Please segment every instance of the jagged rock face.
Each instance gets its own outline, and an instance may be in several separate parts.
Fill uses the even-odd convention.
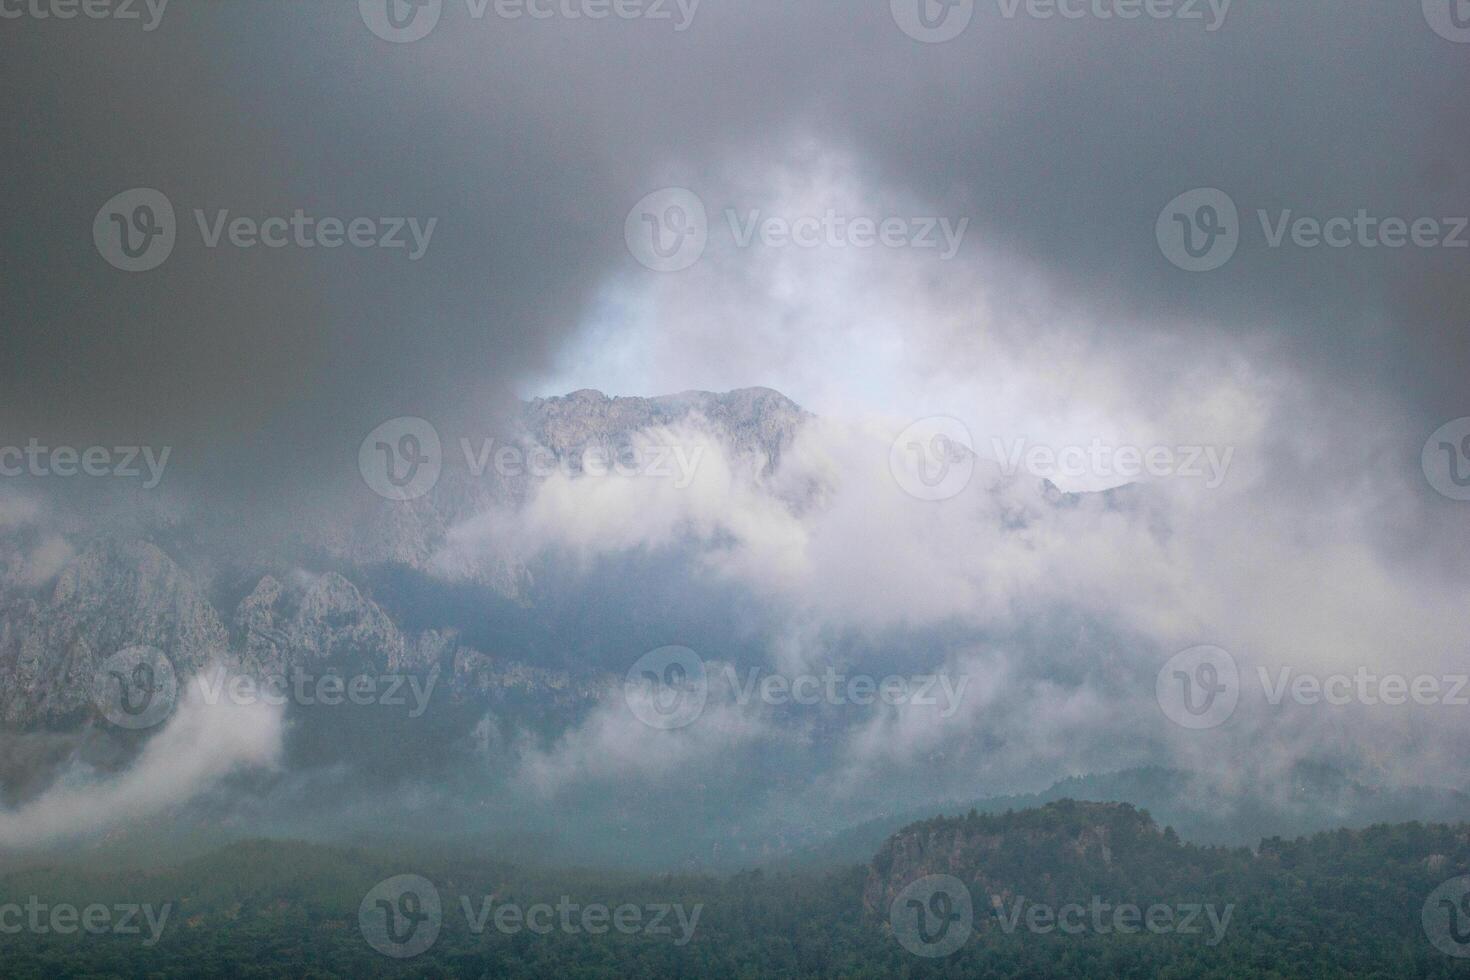
[[[432,492],[411,502],[371,501],[369,512],[346,515],[309,530],[310,539],[321,551],[353,566],[391,564],[424,570],[439,556],[450,530],[491,509],[520,507],[533,497],[540,482],[522,463],[503,473],[494,463],[495,451],[514,448],[522,461],[532,458],[533,450],[546,452],[573,475],[581,473],[581,454],[589,448],[616,454],[626,450],[642,433],[686,425],[715,441],[739,471],[764,476],[773,472],[810,414],[776,391],[753,387],[727,393],[691,392],[654,398],[614,397],[590,390],[527,402],[506,431],[477,434],[467,441],[483,472],[471,472],[458,438],[444,433],[444,468]],[[462,577],[477,580],[513,600],[525,597],[531,573],[513,556],[485,554],[474,568],[461,569]]]
[[[749,388],[722,394],[694,391],[656,398],[612,397],[588,389],[552,399],[537,399],[526,406],[521,421],[530,439],[561,455],[589,446],[623,448],[635,434],[650,428],[695,423],[717,439],[734,459],[753,462],[766,471],[774,469],[799,428],[810,416],[779,392],[763,388]]]
[[[454,652],[453,669],[458,688],[485,696],[489,700],[494,700],[503,693],[512,692],[537,695],[560,707],[579,702],[590,702],[605,698],[614,687],[616,679],[605,677],[573,677],[568,671],[536,667],[522,662],[499,659],[465,647],[458,647]]]
[[[102,540],[91,545],[60,572],[47,600],[21,599],[0,613],[0,726],[12,730],[73,726],[92,718],[95,675],[107,657],[130,646],[152,646],[166,653],[182,681],[214,662],[261,677],[344,664],[389,673],[425,668],[453,654],[452,640],[431,633],[409,643],[388,615],[339,573],[329,573],[292,588],[266,574],[236,608],[228,631],[200,582],[150,542]]]
[[[517,687],[529,694],[548,692],[560,700],[593,696],[593,688],[574,686],[567,675],[490,657],[459,645],[456,635],[432,630],[408,638],[383,610],[340,573],[328,573],[288,585],[266,573],[237,605],[227,631],[196,580],[150,543],[108,541],[94,545],[59,575],[50,601],[21,600],[0,614],[0,729],[13,731],[73,727],[94,717],[92,698],[97,671],[108,656],[130,646],[151,645],[167,654],[183,682],[206,666],[219,665],[259,678],[349,670],[383,674],[424,673],[437,666],[449,671],[469,690],[487,692]]]
[[[508,599],[526,599],[532,576],[519,556],[482,549],[469,567],[445,567],[444,541],[453,529],[494,508],[516,508],[532,498],[541,482],[523,463],[503,473],[493,464],[495,451],[513,447],[519,460],[529,460],[534,452],[548,454],[574,476],[581,472],[582,453],[592,448],[616,455],[628,450],[641,433],[687,425],[719,444],[735,468],[754,475],[770,475],[810,415],[780,393],[768,388],[747,388],[721,394],[696,390],[657,398],[614,398],[597,391],[578,391],[555,398],[538,398],[525,404],[505,435],[490,432],[469,441],[485,472],[471,473],[457,438],[445,437],[444,468],[432,493],[412,502],[374,501],[369,515],[354,514],[312,531],[321,550],[357,567],[391,563],[423,571],[430,567],[487,585]]]
[[[241,601],[235,612],[233,623],[236,637],[242,648],[241,663],[263,673],[279,673],[285,670],[290,649],[291,638],[278,624],[277,609],[285,590],[273,576],[265,575],[257,584],[254,590]]]
[[[328,662],[340,657],[351,656],[384,669],[392,669],[402,662],[404,645],[402,636],[386,614],[375,604],[367,601],[354,586],[339,574],[329,573],[316,580],[300,597],[289,628],[298,659]]]
[[[227,647],[225,628],[198,584],[161,550],[147,542],[103,540],[90,545],[59,573],[48,600],[27,599],[5,610],[0,626],[0,721],[8,728],[61,725],[84,716],[90,711],[94,677],[104,659],[127,646],[146,645],[163,650],[181,671],[194,671]]]
[[[244,647],[243,666],[256,674],[284,674],[293,668],[313,671],[349,659],[359,665],[386,672],[405,669],[408,644],[390,617],[343,576],[335,572],[317,577],[299,591],[286,590],[273,576],[265,575],[250,594],[237,606],[233,622],[236,633]]]
[[[167,654],[182,682],[213,661],[262,677],[342,666],[385,672],[420,671],[438,664],[474,692],[536,689],[559,700],[599,697],[597,685],[461,648],[453,634],[408,635],[351,581],[358,571],[385,564],[427,571],[451,528],[493,507],[518,507],[535,492],[537,478],[528,473],[470,472],[461,456],[458,435],[446,432],[444,473],[431,495],[408,503],[372,500],[370,512],[345,510],[324,521],[303,521],[303,555],[194,555],[186,562],[146,540],[92,539],[76,529],[50,553],[61,569],[49,586],[14,588],[0,602],[0,729],[72,728],[93,718],[92,692],[97,671],[106,658],[129,646],[153,646]],[[773,468],[809,416],[787,398],[767,388],[721,393],[691,392],[659,398],[613,398],[589,391],[526,403],[508,434],[494,446],[540,447],[572,465],[588,447],[615,451],[650,429],[688,425],[718,442],[730,458],[756,472]],[[221,561],[261,571],[234,609],[213,606],[209,569]],[[488,554],[472,576],[514,600],[522,597],[530,573],[514,559]],[[16,559],[0,569],[39,567],[31,553],[51,540],[22,541],[12,535],[0,547]],[[340,570],[299,577],[279,572],[303,556]],[[23,581],[23,575],[11,570],[5,580]]]
[[[979,900],[1029,892],[1030,898],[1041,898],[1038,882],[1027,882],[1017,869],[1027,866],[1061,868],[1080,877],[1108,876],[1115,867],[1115,849],[1127,853],[1173,846],[1147,815],[1125,804],[1062,801],[1027,813],[992,817],[941,819],[914,825],[890,837],[871,863],[862,896],[866,912],[885,916],[893,900],[912,882],[930,875],[950,875],[965,883]]]

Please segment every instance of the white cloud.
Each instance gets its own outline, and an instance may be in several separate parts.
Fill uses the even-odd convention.
[[[583,555],[696,542],[702,573],[752,590],[786,613],[790,626],[772,653],[782,667],[824,657],[823,629],[910,630],[947,625],[1009,640],[1029,631],[1040,649],[1016,646],[1004,702],[1035,703],[1037,710],[1015,721],[1008,751],[1054,762],[1068,755],[1065,740],[1098,739],[1193,757],[1198,742],[1168,724],[1153,702],[1153,672],[1172,652],[1206,642],[1227,647],[1243,667],[1386,668],[1445,673],[1464,665],[1470,567],[1454,558],[1464,522],[1435,503],[1416,466],[1423,437],[1387,392],[1310,373],[1290,324],[1103,323],[1014,253],[1001,257],[976,223],[960,258],[946,263],[921,250],[733,248],[717,228],[700,263],[678,275],[629,277],[610,284],[607,304],[567,356],[565,385],[633,392],[771,385],[824,417],[802,430],[774,478],[755,484],[711,445],[708,467],[692,492],[553,480],[527,508],[455,531],[457,546],[529,555],[560,549]],[[737,160],[698,188],[716,226],[727,206],[776,214],[964,214],[974,200],[923,200],[882,185],[840,148],[810,140],[761,158]],[[1117,507],[1094,495],[1060,508],[1047,501],[1035,478],[1002,479],[991,446],[1020,440],[1044,446],[1208,447],[1233,454],[1222,484],[1176,477],[1148,478]],[[1283,754],[1335,750],[1381,758],[1386,740],[1407,756],[1435,759],[1440,782],[1463,782],[1470,772],[1448,749],[1466,727],[1450,716],[1411,715],[1427,724],[1415,734],[1401,712],[1368,711],[1345,729],[1319,711],[1287,724],[1243,710],[1221,741],[1248,755],[1253,740],[1284,740]],[[962,495],[934,504],[908,497],[888,473],[888,445],[913,420],[938,414],[964,420],[984,461]],[[925,752],[922,732],[896,720],[853,742],[852,753],[884,760],[904,745]],[[1091,621],[1113,644],[1088,639],[1058,650],[1044,632],[1054,620]],[[1095,490],[1120,481],[1088,475],[1058,481],[1064,490]],[[813,507],[791,508],[792,489],[822,487]],[[1062,717],[1076,722],[1066,736],[1041,734]],[[981,737],[987,720],[974,718],[968,736]],[[1330,734],[1307,732],[1315,717]]]
[[[548,748],[527,747],[523,753],[518,774],[519,782],[541,796],[549,798],[570,785],[610,781],[682,778],[748,742],[777,735],[753,706],[739,706],[728,699],[715,674],[711,676],[712,698],[690,725],[663,730],[644,723],[625,699],[621,686],[609,694],[580,725],[564,733]],[[652,696],[634,689],[628,695],[633,698]]]
[[[177,709],[164,728],[151,739],[128,770],[105,778],[75,769],[40,796],[10,811],[0,811],[0,847],[31,848],[96,834],[140,821],[191,799],[236,770],[275,766],[282,749],[282,710],[263,703],[244,705],[208,704],[196,681],[183,689]]]

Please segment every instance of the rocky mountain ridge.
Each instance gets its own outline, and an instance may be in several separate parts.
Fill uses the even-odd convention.
[[[474,474],[448,464],[437,488],[421,501],[372,503],[367,514],[344,510],[339,520],[300,528],[306,545],[300,564],[274,557],[189,554],[187,529],[171,528],[156,537],[117,536],[103,528],[69,527],[53,578],[27,582],[17,571],[0,600],[0,730],[71,729],[94,720],[93,684],[104,659],[130,646],[157,647],[185,680],[211,663],[258,677],[347,665],[383,673],[425,672],[437,666],[471,692],[524,686],[564,700],[571,691],[593,698],[602,684],[510,660],[462,645],[452,631],[404,629],[360,587],[371,569],[385,565],[424,570],[451,527],[491,507],[517,507],[533,492],[531,475]],[[723,394],[690,392],[658,398],[613,398],[588,390],[524,403],[506,443],[524,450],[540,446],[559,461],[573,459],[592,446],[618,451],[649,430],[686,425],[717,441],[731,458],[746,461],[756,470],[773,468],[809,414],[770,389],[746,389]],[[20,567],[36,535],[32,528],[0,526],[0,549],[17,557],[5,567]],[[482,579],[507,596],[518,596],[527,571],[491,562]],[[243,596],[224,598],[215,579],[223,566],[244,586]]]
[[[870,863],[863,893],[863,906],[871,914],[884,914],[903,890],[926,876],[945,875],[959,879],[975,896],[1007,898],[1020,892],[1035,900],[1085,884],[1092,888],[1123,886],[1133,863],[1158,859],[1183,848],[1175,835],[1161,830],[1145,812],[1123,803],[1088,803],[1065,799],[1036,810],[987,815],[971,812],[967,817],[934,819],[909,826],[890,837]]]
[[[613,397],[591,389],[526,402],[502,430],[445,440],[443,471],[430,494],[409,502],[369,500],[366,510],[308,529],[308,539],[323,556],[354,566],[393,564],[428,570],[455,528],[491,511],[516,509],[530,501],[542,479],[530,472],[529,459],[548,460],[556,470],[580,477],[585,453],[592,448],[618,459],[641,439],[662,445],[676,429],[694,430],[718,445],[735,470],[769,476],[811,415],[780,393],[763,387],[720,393],[693,391],[658,397]],[[490,553],[477,555],[472,567],[456,568],[456,574],[485,583],[509,598],[525,598],[530,572],[515,555]],[[495,465],[496,453],[509,449],[517,465],[503,469]]]

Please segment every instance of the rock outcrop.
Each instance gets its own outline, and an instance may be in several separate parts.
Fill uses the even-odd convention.
[[[1020,895],[1032,900],[1051,900],[1061,893],[1073,898],[1086,889],[1125,890],[1139,867],[1168,856],[1181,848],[1177,838],[1160,830],[1146,812],[1122,803],[1085,803],[1066,799],[1032,811],[936,819],[913,825],[891,836],[870,864],[863,894],[864,909],[871,914],[886,915],[891,903],[910,883],[930,875],[950,875],[968,886],[978,906]]]

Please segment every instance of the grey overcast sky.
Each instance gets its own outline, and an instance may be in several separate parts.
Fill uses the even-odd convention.
[[[1157,419],[1205,359],[1295,385],[1308,430],[1325,400],[1373,413],[1369,443],[1411,469],[1426,434],[1468,410],[1470,248],[1270,247],[1256,212],[1439,219],[1470,212],[1469,46],[1440,35],[1418,3],[1248,2],[1152,6],[1170,17],[1102,18],[1110,4],[1068,4],[1079,18],[1039,17],[1034,4],[981,0],[958,37],[926,44],[901,30],[903,0],[665,4],[638,18],[505,17],[464,0],[443,0],[434,30],[414,43],[387,43],[368,29],[373,3],[171,2],[150,31],[142,21],[38,18],[33,3],[2,23],[5,271],[0,413],[11,437],[173,444],[178,472],[218,493],[349,473],[360,435],[386,417],[485,418],[516,396],[562,386],[777,384],[800,402],[911,410],[917,392],[964,402],[967,366],[997,362],[1066,386],[1067,415],[1126,412]],[[822,214],[836,200],[854,214],[964,217],[969,225],[953,260],[880,248],[863,254],[732,249],[726,210]],[[206,248],[195,212],[262,219],[303,209],[310,217],[437,218],[430,246],[418,262],[399,249]],[[630,258],[623,219],[645,193],[686,186],[709,206],[709,255],[687,274],[653,273]],[[178,241],[167,263],[148,273],[120,273],[98,257],[90,228],[104,201],[134,186],[159,189],[177,209]],[[1223,189],[1240,209],[1239,252],[1213,273],[1182,272],[1160,253],[1154,219],[1174,196],[1201,186]],[[1360,420],[1296,437],[1349,441]],[[873,293],[869,305],[832,299],[852,282]],[[1362,465],[1349,444],[1321,472]],[[1061,378],[1045,374],[1060,350],[1073,366]]]

